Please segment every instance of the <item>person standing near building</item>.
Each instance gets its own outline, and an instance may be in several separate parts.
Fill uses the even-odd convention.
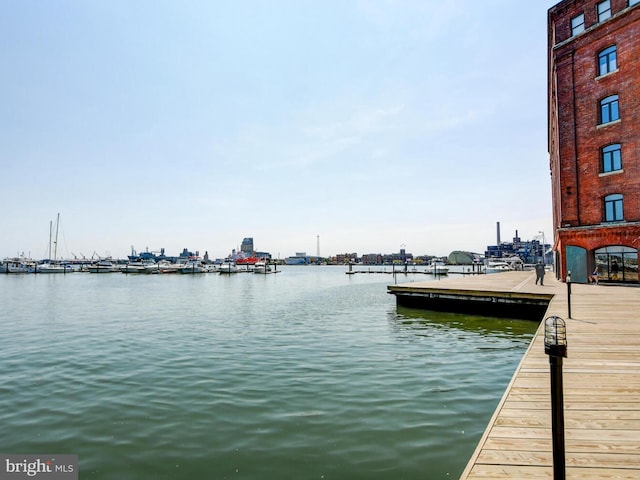
[[[541,286],[543,286],[543,281],[545,273],[545,266],[539,261],[535,268],[536,274],[536,284],[537,286],[539,280]]]

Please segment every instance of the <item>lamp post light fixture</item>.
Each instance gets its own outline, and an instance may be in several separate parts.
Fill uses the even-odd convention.
[[[567,357],[566,323],[563,319],[557,316],[550,316],[545,321],[545,334],[544,341],[546,354],[551,356],[563,358]]]
[[[551,394],[552,434],[553,466],[554,480],[564,480],[566,468],[565,455],[564,412],[562,363],[567,354],[566,324],[561,317],[552,316],[545,319],[545,327],[544,338],[545,352],[549,357],[550,366]]]

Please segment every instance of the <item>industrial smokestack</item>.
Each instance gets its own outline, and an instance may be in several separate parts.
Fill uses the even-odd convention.
[[[497,222],[497,245],[499,246],[501,244],[500,233],[500,222]]]

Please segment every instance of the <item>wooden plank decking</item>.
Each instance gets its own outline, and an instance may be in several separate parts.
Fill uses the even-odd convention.
[[[564,382],[566,473],[567,479],[640,479],[640,289],[632,287],[573,284],[571,299],[572,319],[567,317],[567,286],[553,279],[553,274],[545,275],[545,286],[536,286],[534,272],[513,272],[478,277],[460,278],[438,282],[442,288],[477,289],[482,285],[484,289],[538,293],[550,293],[554,295],[545,316],[558,315],[567,322],[568,357],[564,361]],[[552,479],[551,416],[549,361],[544,352],[542,325],[524,356],[462,476],[462,480],[489,479]],[[430,288],[437,287],[436,282],[423,282]]]

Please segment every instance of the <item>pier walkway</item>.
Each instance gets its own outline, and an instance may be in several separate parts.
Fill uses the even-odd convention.
[[[566,320],[567,328],[568,358],[564,359],[564,386],[566,479],[640,479],[640,289],[626,286],[572,284],[571,319],[568,318],[567,285],[554,279],[554,273],[547,273],[544,286],[535,285],[535,272],[508,272],[476,277],[447,279],[442,281],[404,284],[413,288],[476,290],[548,295],[553,296],[544,317],[556,315]],[[543,328],[542,324],[512,378],[460,480],[491,479],[553,479],[549,359],[544,352]]]

